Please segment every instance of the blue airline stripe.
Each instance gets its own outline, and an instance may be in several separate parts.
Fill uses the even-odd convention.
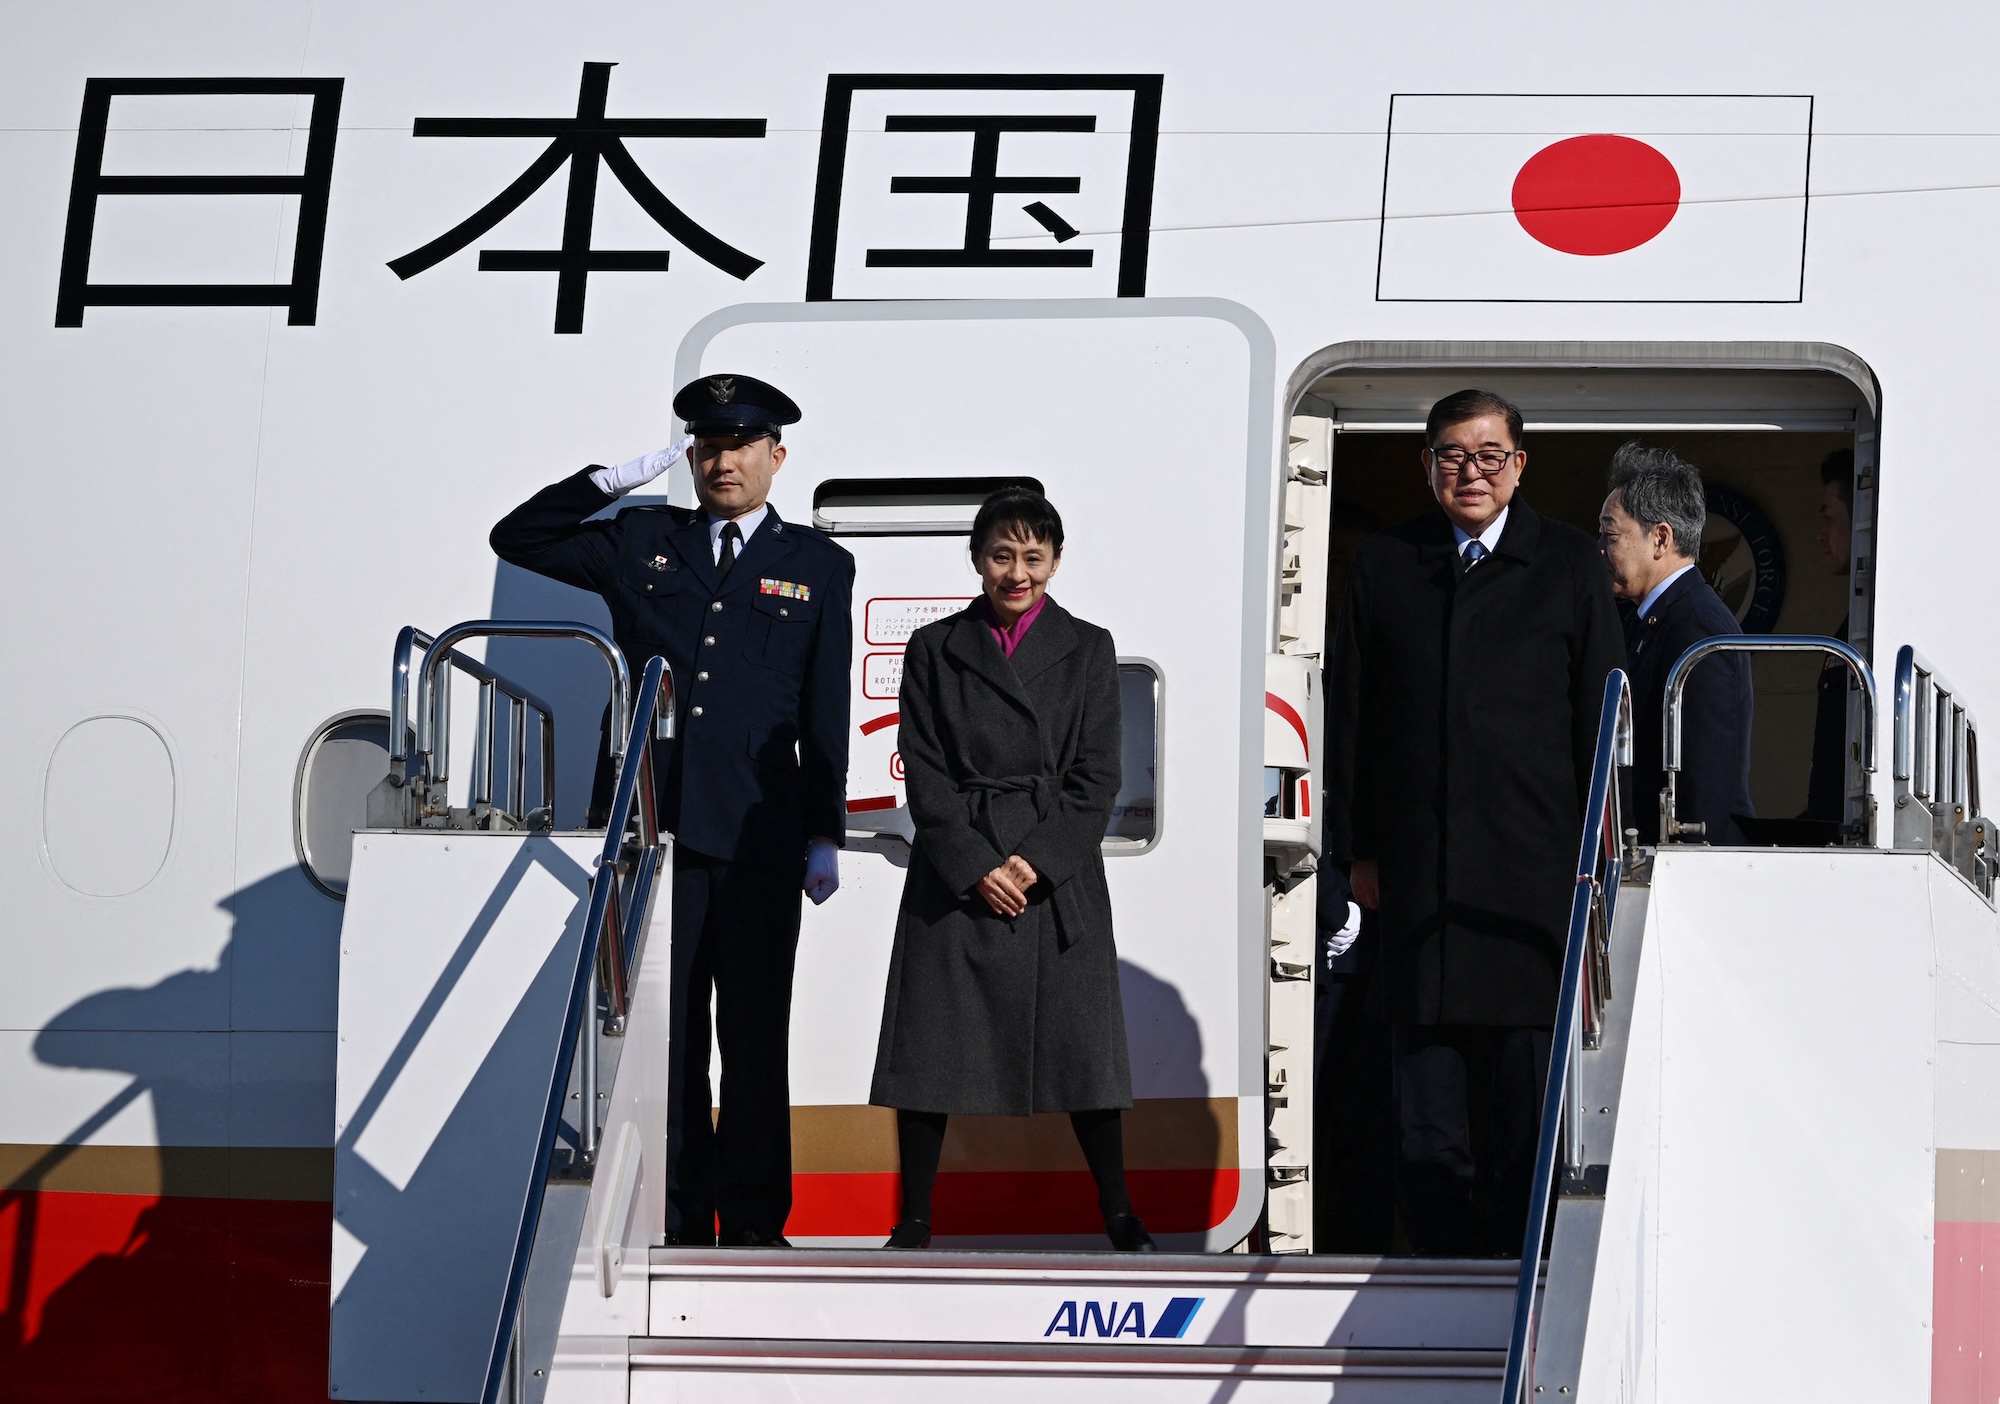
[[[1198,1311],[1205,1299],[1196,1297],[1176,1297],[1171,1299],[1158,1317],[1150,1334],[1150,1338],[1167,1338],[1178,1339],[1184,1337]]]

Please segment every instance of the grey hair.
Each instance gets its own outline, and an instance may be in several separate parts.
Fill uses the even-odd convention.
[[[1690,558],[1698,557],[1707,512],[1703,484],[1699,470],[1669,449],[1644,446],[1629,440],[1614,453],[1609,470],[1609,489],[1618,493],[1624,510],[1648,533],[1662,521],[1672,529],[1675,550]]]

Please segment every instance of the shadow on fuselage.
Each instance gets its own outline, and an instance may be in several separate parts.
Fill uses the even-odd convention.
[[[0,1382],[0,1397],[29,1404],[136,1400],[304,1404],[325,1399],[331,1209],[332,1015],[340,909],[293,867],[245,888],[221,902],[235,925],[213,968],[183,970],[145,988],[108,988],[75,1001],[36,1034],[32,1051],[45,1067],[126,1074],[129,1084],[26,1164],[10,1166],[0,1197]],[[271,1003],[244,995],[287,976],[324,984],[323,999],[276,999],[280,1013],[326,1011],[321,1030],[270,1029]],[[151,1105],[156,1146],[97,1144],[123,1113]],[[281,1128],[319,1126],[316,1137],[253,1130],[275,1106]],[[292,1144],[244,1146],[264,1138]]]

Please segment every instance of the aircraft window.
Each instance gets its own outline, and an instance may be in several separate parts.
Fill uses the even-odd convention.
[[[968,535],[979,506],[987,496],[1004,487],[1024,487],[1040,493],[1044,488],[1039,480],[1027,476],[943,478],[828,479],[814,490],[814,526],[834,534],[865,535]]]
[[[1300,817],[1297,812],[1296,785],[1291,783],[1298,773],[1275,767],[1265,767],[1264,772],[1264,800],[1263,817],[1270,819],[1296,819]]]
[[[390,750],[388,717],[379,711],[345,712],[320,726],[302,752],[295,788],[294,823],[295,847],[303,869],[316,886],[333,898],[344,900],[350,870],[353,829],[366,826],[368,793],[387,776]]]
[[[1108,822],[1104,847],[1108,854],[1135,854],[1150,849],[1158,840],[1160,829],[1159,802],[1160,750],[1163,680],[1157,665],[1147,660],[1120,659],[1119,674],[1123,732],[1120,787]]]

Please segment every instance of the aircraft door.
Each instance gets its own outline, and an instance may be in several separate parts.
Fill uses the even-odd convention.
[[[727,309],[695,328],[681,350],[675,383],[712,373],[749,373],[781,386],[804,408],[771,500],[782,517],[825,530],[856,556],[848,842],[838,895],[806,913],[795,984],[792,1042],[795,1208],[787,1236],[819,1244],[879,1242],[894,1220],[896,1157],[892,1113],[868,1105],[892,935],[912,847],[895,734],[903,647],[916,628],[960,610],[979,589],[967,552],[970,519],[987,493],[1009,481],[1042,486],[1064,516],[1067,548],[1051,594],[1076,615],[1112,630],[1120,657],[1128,772],[1105,842],[1134,1084],[1125,1142],[1135,1203],[1164,1245],[1232,1247],[1254,1227],[1263,1202],[1262,741],[1277,459],[1272,440],[1270,344],[1263,326],[1231,303],[1137,299],[1048,303],[855,303]],[[1093,1192],[1065,1118],[956,1118],[937,1191],[939,1241],[1101,1245]],[[691,501],[691,486],[677,469],[675,500]]]

